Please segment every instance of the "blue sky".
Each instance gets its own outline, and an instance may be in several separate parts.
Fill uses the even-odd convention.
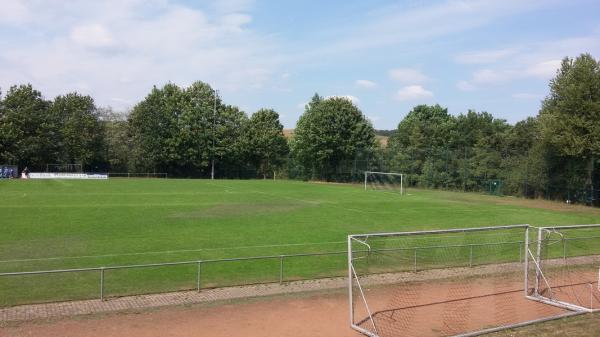
[[[11,84],[31,83],[49,98],[72,91],[93,95],[98,105],[124,111],[131,108],[147,94],[153,85],[162,85],[169,81],[184,86],[201,79],[217,88],[227,103],[237,105],[249,114],[264,106],[279,111],[284,127],[294,127],[304,105],[316,91],[323,96],[345,96],[353,100],[378,129],[392,129],[417,104],[440,104],[456,115],[471,109],[489,112],[512,123],[537,114],[541,101],[548,92],[548,84],[563,57],[588,52],[600,58],[600,2],[589,0],[558,1],[544,0],[383,1],[276,1],[242,0],[202,1],[147,0],[71,1],[55,0],[0,0],[0,86],[5,92]]]

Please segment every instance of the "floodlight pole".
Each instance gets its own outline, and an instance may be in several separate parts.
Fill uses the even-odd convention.
[[[213,89],[214,97],[213,115],[212,134],[212,147],[211,156],[212,154],[211,163],[211,180],[214,180],[214,176],[215,152],[215,133],[216,113],[216,103],[218,92],[216,89]]]

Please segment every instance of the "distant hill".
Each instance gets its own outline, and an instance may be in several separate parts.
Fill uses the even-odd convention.
[[[289,139],[289,138],[293,137],[294,131],[296,129],[283,129],[283,133],[285,137]]]
[[[375,133],[375,134],[379,136],[383,136],[388,137],[392,135],[396,130],[377,130],[376,128]]]

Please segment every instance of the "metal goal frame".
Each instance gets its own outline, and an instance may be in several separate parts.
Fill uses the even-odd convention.
[[[539,258],[537,254],[540,248],[540,233],[549,229],[569,229],[598,227],[600,230],[600,225],[584,225],[549,227],[533,227],[527,224],[520,225],[496,226],[487,227],[402,232],[390,232],[363,234],[352,234],[347,236],[348,254],[347,253],[348,275],[349,320],[352,329],[370,337],[380,337],[373,314],[365,295],[365,291],[354,266],[354,252],[366,252],[371,253],[371,247],[368,242],[369,237],[385,237],[453,233],[459,233],[514,229],[524,229],[524,246],[519,248],[523,254],[522,265],[518,268],[523,271],[523,294],[524,298],[563,308],[565,312],[541,318],[499,326],[489,327],[476,331],[455,335],[457,337],[477,336],[490,333],[573,316],[593,312],[600,311],[600,308],[591,310],[571,305],[563,305],[554,301],[549,301],[529,294],[529,282],[532,277],[543,281],[542,275],[536,271],[535,275],[531,275],[529,270],[532,264],[539,270]],[[367,316],[366,318],[360,317],[357,323],[354,310],[354,303],[362,303]],[[353,243],[361,244],[363,248],[359,250],[353,249]],[[365,324],[372,327],[372,331],[364,328],[358,324]],[[537,236],[530,234],[532,230],[537,230]],[[600,282],[600,269],[597,276]],[[598,287],[600,292],[600,283]],[[354,290],[357,290],[355,295]]]
[[[367,171],[365,171],[364,174],[364,188],[366,192],[368,188],[368,179],[369,175],[377,174],[380,175],[391,176],[395,176],[400,177],[400,195],[404,195],[405,191],[404,190],[404,174],[401,173],[391,172]]]
[[[542,264],[542,254],[543,248],[542,243],[546,234],[556,233],[560,235],[561,230],[592,229],[596,229],[600,230],[600,224],[587,224],[585,225],[551,226],[545,227],[536,227],[537,233],[534,243],[534,247],[531,247],[531,243],[528,238],[529,234],[529,228],[526,235],[525,266],[525,295],[528,299],[569,310],[582,313],[587,313],[600,312],[600,308],[593,308],[593,298],[591,298],[590,307],[586,307],[551,297],[546,296],[540,292],[540,288],[543,284],[547,286],[551,294],[553,293],[552,286],[549,284],[553,281],[547,279],[544,268]],[[598,266],[598,276],[596,290],[600,292],[600,266]],[[590,296],[593,296],[594,287],[590,283]],[[533,262],[534,273],[529,269],[528,264]],[[565,265],[567,262],[566,248],[563,257]],[[530,286],[530,279],[533,283],[533,287]]]

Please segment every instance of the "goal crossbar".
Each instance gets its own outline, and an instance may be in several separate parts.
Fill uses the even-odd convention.
[[[400,173],[392,172],[368,171],[365,171],[364,174],[364,186],[365,192],[368,188],[368,180],[369,176],[376,175],[388,176],[393,177],[399,177],[400,179],[400,195],[404,195],[404,174]]]

